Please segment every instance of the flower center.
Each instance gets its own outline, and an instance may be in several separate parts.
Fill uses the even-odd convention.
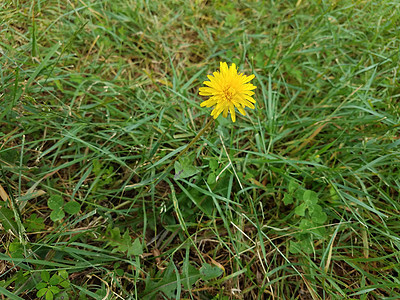
[[[228,101],[232,101],[232,100],[236,94],[236,90],[232,87],[227,87],[223,92],[223,94],[224,100]]]

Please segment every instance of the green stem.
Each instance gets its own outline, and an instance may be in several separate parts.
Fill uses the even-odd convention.
[[[172,161],[167,167],[161,175],[157,180],[155,184],[157,184],[162,180],[163,180],[170,170],[170,169],[179,158],[188,151],[191,146],[199,139],[210,126],[213,122],[213,121],[212,117],[208,122],[198,133],[191,142],[187,145],[185,149],[180,152]]]

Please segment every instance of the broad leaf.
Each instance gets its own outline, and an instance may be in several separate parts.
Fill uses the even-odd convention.
[[[81,206],[78,202],[74,201],[70,201],[66,203],[64,207],[64,211],[68,213],[69,214],[73,215],[79,212]]]
[[[305,213],[306,207],[305,203],[302,203],[302,204],[296,207],[295,210],[295,214],[296,214],[300,216],[305,216]]]
[[[58,221],[64,218],[65,214],[63,210],[53,210],[50,215],[50,219],[54,222]]]
[[[128,251],[128,255],[135,255],[135,256],[143,254],[143,248],[141,243],[139,239],[140,238],[136,238],[132,245],[130,246]]]
[[[325,212],[323,212],[322,207],[319,205],[315,205],[314,208],[313,212],[311,213],[311,217],[312,221],[318,224],[323,224],[326,222],[327,218],[327,216]]]
[[[57,211],[61,210],[64,204],[64,200],[63,200],[62,196],[55,194],[56,195],[51,195],[49,199],[48,200],[48,207],[53,210]]]
[[[211,266],[210,264],[206,263],[204,263],[200,269],[200,273],[202,277],[203,280],[208,280],[216,278],[223,274],[223,270],[216,266]]]
[[[49,282],[50,278],[50,273],[47,271],[42,271],[40,275],[41,275],[42,280],[45,282]]]
[[[11,230],[16,234],[18,232],[17,229],[17,225],[15,221],[13,220],[14,214],[12,210],[4,206],[2,207],[0,207],[0,221],[6,231]],[[4,203],[6,202],[1,202]]]
[[[284,198],[283,199],[284,205],[288,205],[293,203],[293,199],[292,195],[288,194],[285,194]]]
[[[305,192],[304,190],[303,199],[304,201],[308,207],[311,207],[317,204],[318,200],[318,196],[317,193],[311,190],[306,190]]]
[[[157,282],[155,279],[148,277],[146,281],[146,287],[143,293],[141,294],[139,299],[146,300],[158,299],[157,295],[161,294],[165,295],[169,299],[175,297],[178,283],[177,276],[175,273],[175,269],[171,260],[168,266],[163,272],[157,272],[156,278],[163,278]],[[188,272],[183,272],[179,275],[180,277],[180,281],[185,289],[190,289],[195,282],[201,278],[200,272],[191,266],[187,268]]]
[[[175,179],[178,179],[190,177],[196,174],[200,171],[198,167],[194,166],[193,162],[191,159],[187,158],[183,158],[178,161],[176,161],[174,165],[175,171]]]
[[[25,220],[24,224],[26,227],[27,232],[33,232],[42,230],[45,228],[44,219],[41,217],[37,217],[37,215],[38,214],[34,213],[33,214],[29,216],[29,218]]]

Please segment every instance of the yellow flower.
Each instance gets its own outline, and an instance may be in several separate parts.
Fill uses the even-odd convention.
[[[255,76],[253,75],[247,76],[241,73],[237,73],[237,66],[233,63],[229,68],[226,62],[220,62],[220,71],[213,72],[213,76],[207,75],[209,81],[205,81],[202,83],[208,87],[199,87],[199,94],[203,96],[210,96],[210,98],[199,105],[202,107],[211,107],[215,105],[215,107],[212,111],[211,114],[215,120],[222,112],[225,119],[228,115],[228,110],[234,123],[236,119],[235,106],[242,115],[246,114],[244,109],[246,106],[252,109],[254,109],[256,101],[251,97],[255,93],[251,90],[257,89],[253,84],[249,83]]]

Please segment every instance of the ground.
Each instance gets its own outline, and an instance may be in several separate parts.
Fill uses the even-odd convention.
[[[0,294],[9,299],[400,299],[399,264],[399,169],[399,55],[400,5],[394,1],[152,1],[112,0],[36,1],[10,0],[0,4],[0,167],[0,251]],[[240,71],[248,76],[254,74],[256,109],[246,108],[246,116],[238,115],[235,123],[221,115],[214,121],[210,115],[212,108],[199,107],[205,99],[198,91],[207,77],[219,68],[220,62],[235,63]]]

